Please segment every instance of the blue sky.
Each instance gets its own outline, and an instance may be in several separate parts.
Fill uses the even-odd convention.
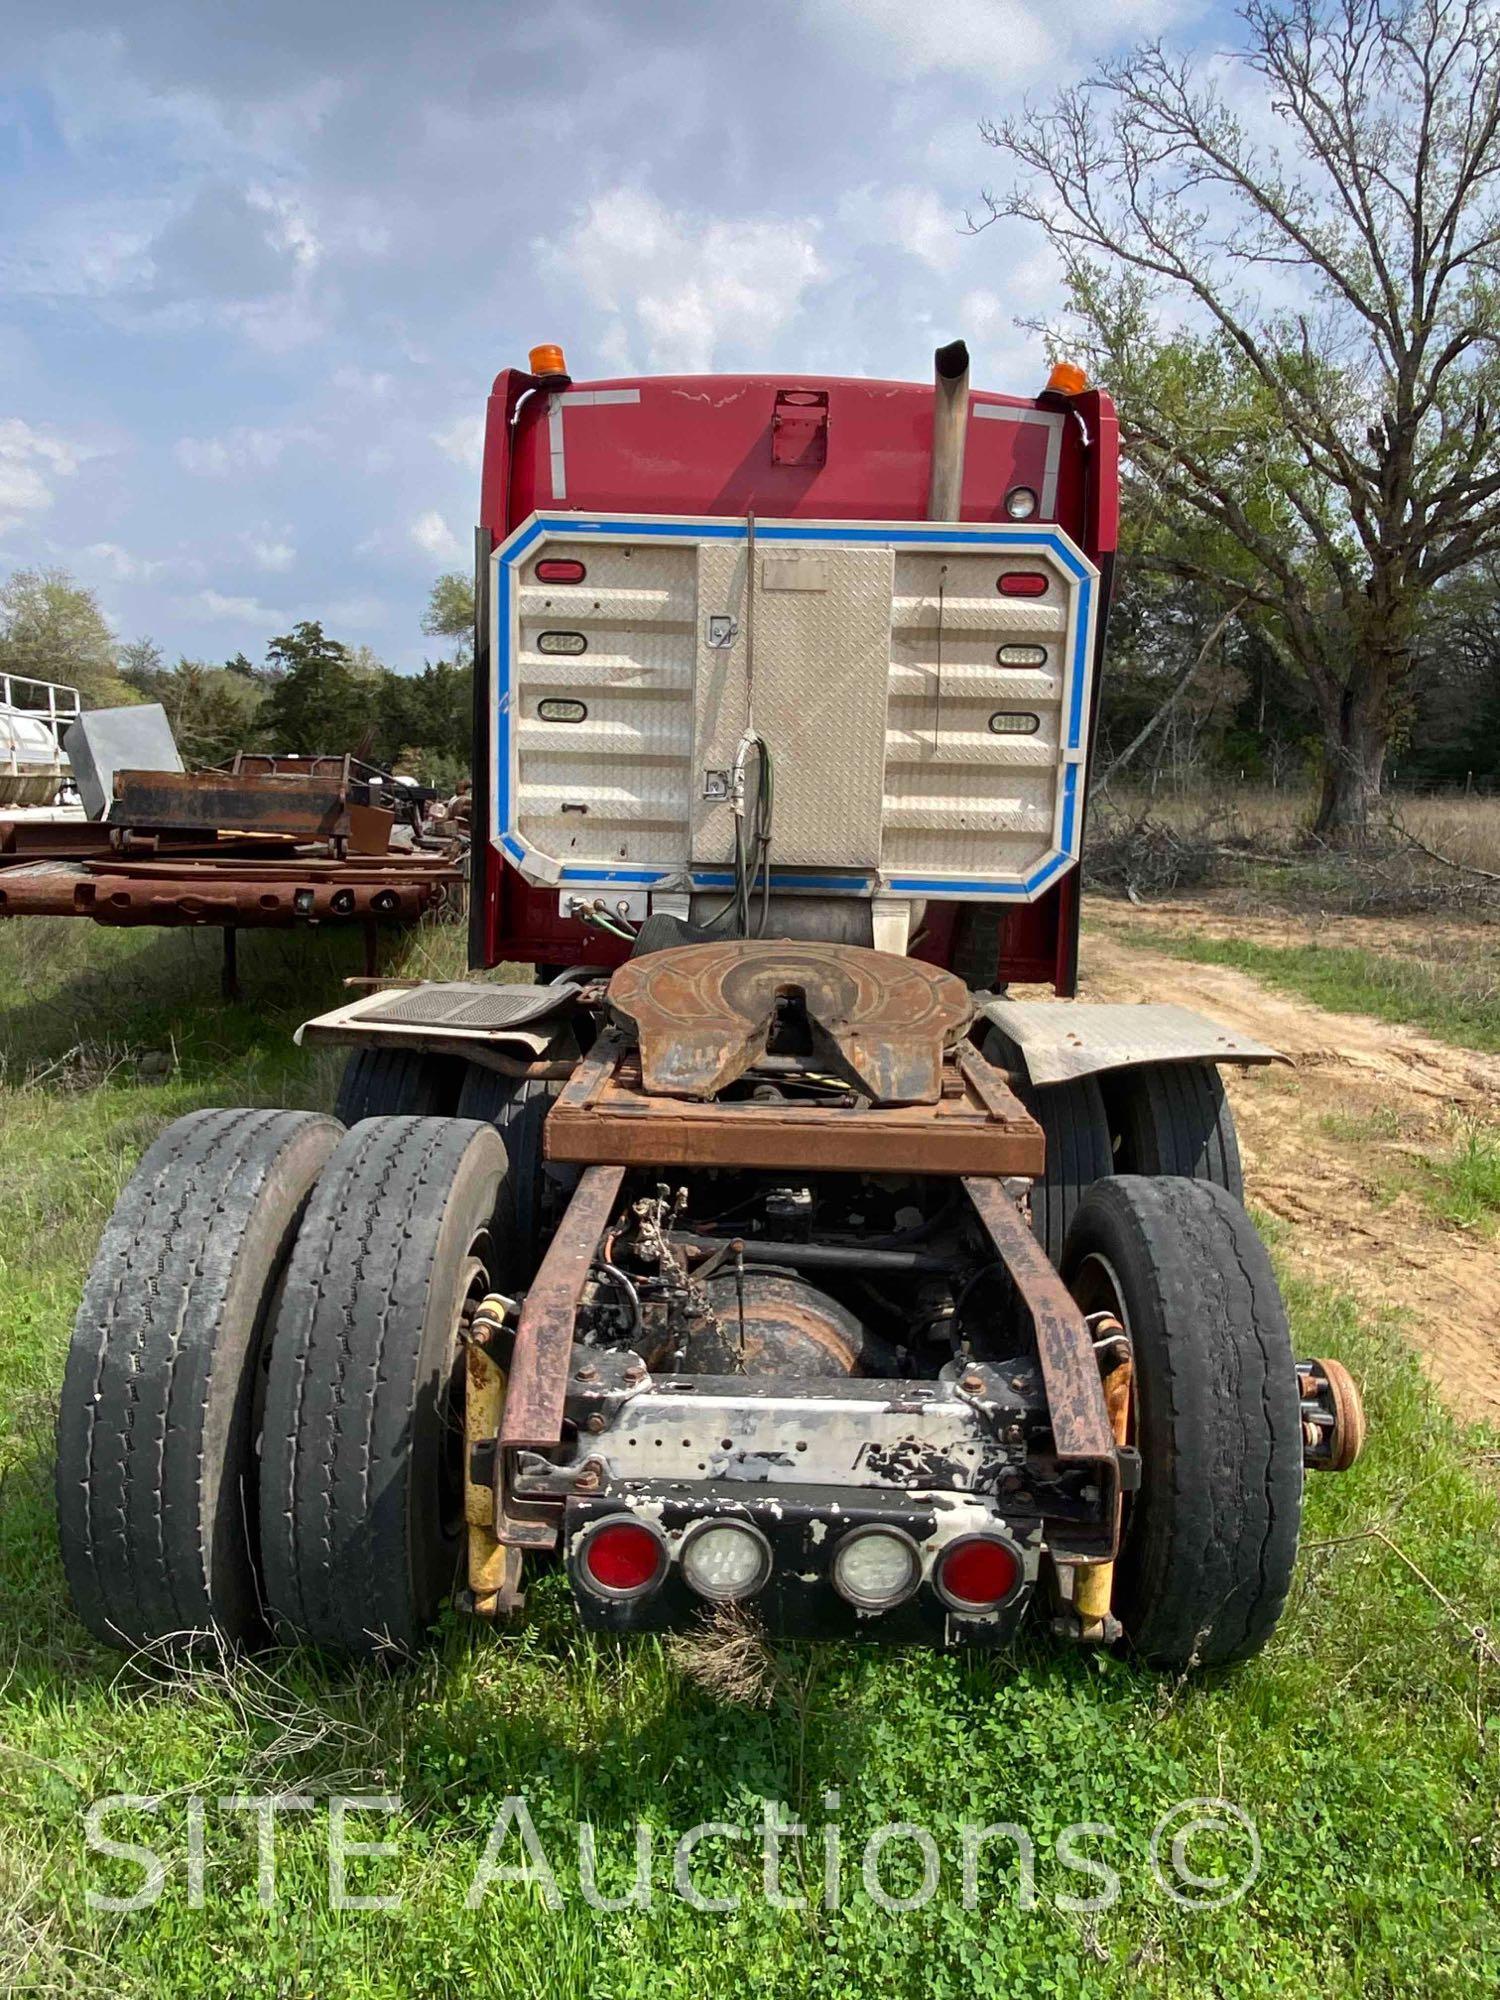
[[[172,657],[261,656],[268,638],[303,616],[407,669],[422,661],[421,609],[435,573],[468,564],[484,400],[494,373],[541,339],[563,342],[574,374],[759,367],[923,378],[935,340],[967,335],[985,386],[1026,391],[1041,373],[1039,349],[1013,322],[1049,306],[1054,278],[1042,244],[1023,233],[963,234],[963,212],[1002,168],[976,126],[1146,32],[1203,33],[1195,0],[773,0],[400,6],[309,0],[236,4],[7,0],[0,89],[0,569],[58,563],[92,586],[122,639],[150,633]]]

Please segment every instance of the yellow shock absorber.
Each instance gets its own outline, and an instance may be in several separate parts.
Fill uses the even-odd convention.
[[[1111,1561],[1078,1569],[1074,1591],[1073,1608],[1083,1630],[1081,1636],[1090,1637],[1089,1626],[1100,1628],[1111,1613],[1115,1564]],[[1128,1346],[1117,1364],[1104,1375],[1102,1386],[1115,1443],[1122,1446],[1128,1443],[1133,1372],[1133,1362]],[[1123,1335],[1123,1330],[1112,1317],[1100,1317],[1094,1328],[1096,1338],[1105,1338],[1112,1334]]]
[[[515,1311],[514,1302],[497,1293],[483,1298],[469,1326],[465,1343],[464,1462],[465,1517],[467,1532],[467,1580],[475,1615],[492,1619],[514,1608],[519,1599],[520,1551],[502,1546],[495,1535],[496,1494],[494,1485],[474,1481],[471,1475],[476,1446],[497,1445],[506,1391],[506,1374],[495,1357],[492,1346],[508,1315]],[[497,1458],[493,1477],[500,1478]]]

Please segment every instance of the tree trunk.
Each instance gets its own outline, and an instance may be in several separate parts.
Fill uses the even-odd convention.
[[[1349,847],[1362,845],[1368,837],[1370,817],[1379,800],[1389,731],[1381,711],[1384,703],[1370,699],[1368,690],[1355,695],[1346,690],[1334,715],[1324,717],[1324,759],[1320,805],[1313,832],[1334,846]]]

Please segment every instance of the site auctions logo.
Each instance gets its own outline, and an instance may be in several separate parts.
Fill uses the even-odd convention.
[[[763,1799],[753,1824],[714,1819],[699,1822],[671,1841],[648,1822],[634,1822],[629,1885],[611,1894],[600,1888],[600,1841],[591,1821],[575,1821],[571,1841],[543,1842],[524,1795],[506,1796],[463,1871],[465,1906],[475,1910],[510,1887],[536,1894],[550,1910],[563,1908],[571,1882],[586,1905],[600,1912],[649,1907],[664,1893],[705,1914],[727,1913],[740,1907],[758,1873],[758,1892],[771,1907],[836,1909],[861,1893],[883,1911],[900,1913],[923,1909],[948,1883],[968,1911],[1011,1894],[1022,1910],[1037,1907],[1038,1848],[1029,1830],[1014,1822],[961,1823],[945,1848],[930,1829],[911,1821],[883,1822],[856,1843],[839,1823],[840,1794],[825,1792],[823,1823],[813,1832],[780,1800]],[[194,1909],[208,1901],[210,1812],[240,1830],[231,1836],[216,1824],[215,1840],[242,1846],[244,1825],[254,1817],[256,1897],[266,1909],[291,1899],[278,1886],[277,1828],[281,1815],[323,1815],[328,1906],[336,1910],[388,1910],[403,1907],[403,1891],[372,1886],[380,1865],[400,1861],[400,1839],[371,1837],[380,1819],[397,1834],[404,1802],[394,1793],[312,1794],[278,1792],[217,1797],[114,1794],[92,1801],[83,1815],[86,1849],[110,1886],[90,1880],[86,1899],[93,1910],[140,1913],[178,1894]],[[1154,1890],[1181,1907],[1214,1911],[1243,1899],[1262,1872],[1263,1852],[1255,1822],[1243,1808],[1223,1798],[1195,1798],[1175,1803],[1158,1819],[1149,1837],[1146,1876]],[[1110,1910],[1124,1894],[1124,1878],[1107,1853],[1130,1866],[1133,1841],[1106,1821],[1070,1823],[1051,1838],[1047,1858],[1075,1883],[1078,1890],[1049,1888],[1047,1902],[1072,1915]],[[216,1886],[240,1893],[231,1862],[221,1853],[214,1860]],[[164,1806],[181,1812],[180,1839],[165,1845]],[[351,1864],[358,1864],[361,1889],[351,1888]],[[611,1852],[626,1844],[612,1831]]]

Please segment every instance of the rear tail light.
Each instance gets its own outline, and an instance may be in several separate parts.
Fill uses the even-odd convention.
[[[987,1612],[1006,1602],[1019,1587],[1024,1574],[1019,1552],[1009,1540],[993,1534],[977,1533],[958,1538],[947,1545],[935,1565],[933,1582],[939,1596],[950,1609],[961,1612]]]
[[[597,1595],[615,1600],[643,1596],[659,1584],[669,1563],[666,1543],[655,1529],[633,1516],[605,1517],[585,1530],[576,1547],[574,1559],[578,1581]]]
[[[1047,575],[1040,572],[1005,572],[998,577],[997,587],[1000,593],[1011,597],[1027,597],[1045,595],[1050,584]]]
[[[888,1609],[912,1594],[921,1578],[921,1555],[913,1539],[899,1529],[873,1525],[852,1530],[840,1543],[832,1562],[832,1582],[841,1595],[858,1608],[876,1611]]]
[[[747,1523],[726,1521],[698,1523],[684,1539],[679,1558],[684,1579],[696,1593],[712,1601],[727,1602],[746,1598],[758,1591],[771,1575],[772,1559],[769,1544],[759,1530]]]
[[[575,559],[545,558],[536,562],[534,574],[538,582],[579,584],[585,580],[586,570],[583,562]]]

